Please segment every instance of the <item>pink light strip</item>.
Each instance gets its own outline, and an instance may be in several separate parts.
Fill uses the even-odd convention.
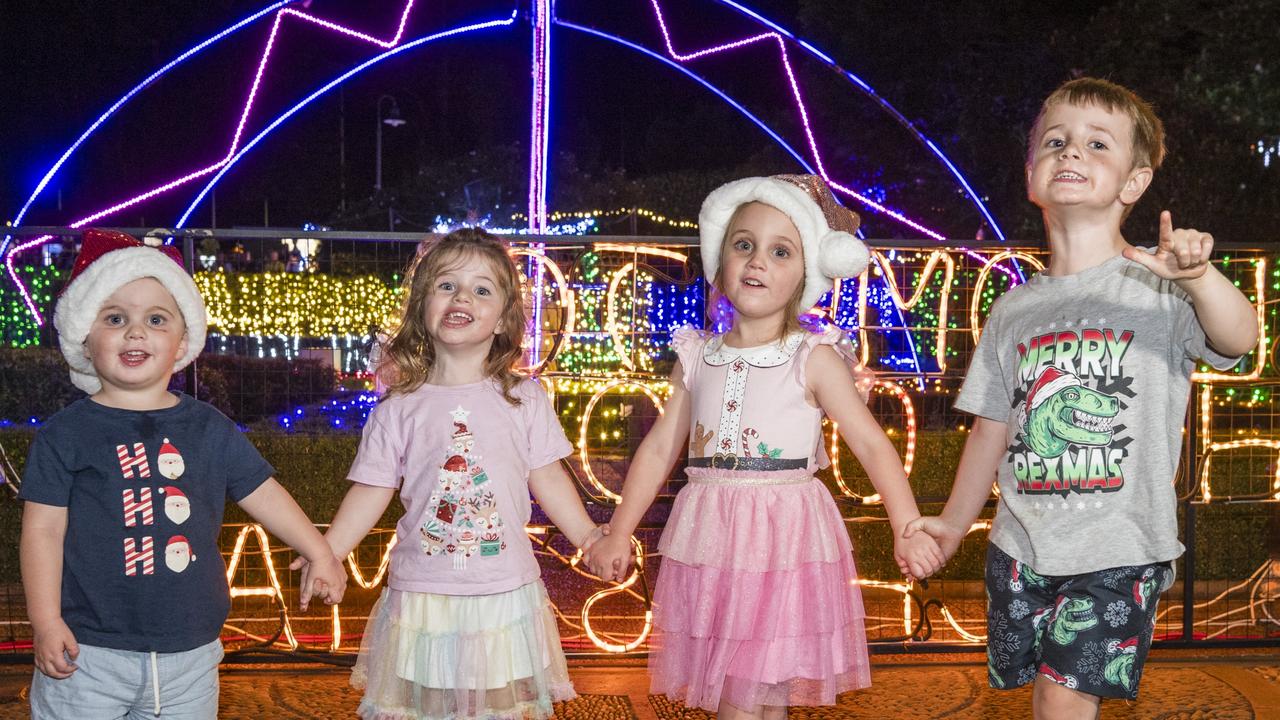
[[[224,157],[213,164],[157,186],[149,190],[70,223],[69,227],[78,228],[166,192],[219,169],[235,155],[255,101],[284,16],[292,16],[342,34],[388,49],[398,44],[402,38],[409,15],[416,0],[407,0],[400,14],[397,30],[390,39],[384,40],[297,10],[286,8],[277,12],[256,69],[255,76],[242,110],[229,147]],[[45,322],[28,292],[17,276],[13,263],[14,257],[22,251],[42,244],[53,237],[46,235],[15,246],[7,254],[5,261],[9,274],[19,289],[24,301],[39,326]]]
[[[814,163],[819,173],[834,189],[854,198],[865,205],[898,221],[938,241],[945,241],[947,237],[908,218],[904,215],[872,200],[857,192],[832,180],[824,165],[821,153],[818,148],[802,93],[788,56],[785,40],[781,34],[775,32],[765,33],[687,53],[680,53],[675,49],[659,0],[650,0],[668,53],[675,61],[684,62],[770,40],[777,45],[784,70]]]
[[[535,16],[532,31],[532,64],[533,74],[530,155],[528,226],[530,231],[536,233],[545,232],[546,224],[547,167],[549,90],[550,59],[549,54],[551,25],[549,7],[550,0],[535,0]]]

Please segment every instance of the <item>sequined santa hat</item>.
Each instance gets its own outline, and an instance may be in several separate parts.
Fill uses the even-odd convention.
[[[84,346],[91,328],[104,302],[121,287],[137,279],[148,277],[156,279],[171,293],[184,319],[187,335],[187,351],[174,365],[174,373],[188,365],[203,350],[207,325],[207,310],[196,286],[184,269],[181,255],[175,247],[162,245],[158,238],[147,238],[145,243],[125,233],[90,228],[83,233],[81,250],[55,309],[54,320],[62,353],[69,363],[72,383],[91,395],[101,390],[101,384]]]
[[[455,430],[452,436],[453,439],[464,442],[473,438],[473,434],[469,430],[464,422],[456,420],[454,422]]]
[[[869,250],[854,234],[861,222],[857,214],[838,203],[824,180],[816,175],[776,175],[767,177],[750,177],[730,182],[711,192],[703,203],[699,216],[701,252],[704,272],[709,282],[713,280],[719,268],[720,254],[730,220],[738,207],[749,202],[758,202],[774,207],[789,217],[799,232],[803,246],[805,277],[800,306],[806,310],[814,306],[823,295],[832,289],[834,278],[852,277],[861,273],[869,261]]]

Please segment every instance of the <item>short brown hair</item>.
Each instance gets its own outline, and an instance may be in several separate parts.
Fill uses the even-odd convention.
[[[389,387],[388,394],[413,392],[428,380],[436,359],[433,343],[426,326],[424,308],[438,277],[465,260],[477,257],[487,261],[496,275],[495,280],[505,302],[501,317],[503,331],[496,335],[484,365],[484,375],[499,382],[505,399],[513,405],[521,404],[511,391],[523,377],[516,369],[522,355],[522,342],[526,328],[526,318],[522,299],[519,273],[504,243],[495,236],[478,228],[463,228],[452,232],[435,242],[424,241],[422,250],[407,272],[403,285],[403,304],[399,323],[383,346],[381,359],[375,371]]]
[[[1132,144],[1134,168],[1149,167],[1154,171],[1160,167],[1166,152],[1164,141],[1165,135],[1163,124],[1154,111],[1152,105],[1127,88],[1103,79],[1088,77],[1083,77],[1063,83],[1046,98],[1032,126],[1028,141],[1028,158],[1032,154],[1037,143],[1041,123],[1049,108],[1059,102],[1077,106],[1097,105],[1111,112],[1121,112],[1128,116],[1133,124]]]

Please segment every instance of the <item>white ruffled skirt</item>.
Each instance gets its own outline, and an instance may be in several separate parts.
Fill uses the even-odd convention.
[[[569,678],[555,618],[543,583],[538,580],[508,592],[477,596],[455,596],[385,589],[372,611],[351,680],[352,686],[365,691],[358,712],[363,720],[515,720],[552,717],[552,703],[577,697]]]

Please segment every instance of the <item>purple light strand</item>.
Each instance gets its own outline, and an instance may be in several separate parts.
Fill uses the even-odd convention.
[[[386,48],[393,47],[400,42],[415,0],[406,0],[395,34],[388,40],[379,40],[374,37],[318,17],[289,8],[281,9],[277,13],[257,67],[256,73],[230,145],[225,156],[214,164],[190,173],[71,223],[69,227],[78,228],[215,171],[224,165],[234,156],[259,89],[264,72],[270,58],[283,17],[289,15],[339,33]],[[44,321],[28,291],[17,275],[13,262],[15,256],[27,249],[40,245],[52,238],[49,234],[14,246],[5,257],[6,269],[16,285],[38,326],[43,325]]]
[[[833,181],[826,169],[814,135],[799,85],[790,62],[784,37],[776,32],[765,33],[687,53],[681,53],[676,50],[658,0],[649,0],[656,17],[668,54],[674,59],[682,63],[691,60],[765,41],[772,40],[778,48],[781,60],[811,153],[819,174],[830,184],[832,188],[856,199],[863,204],[939,241],[946,241],[946,237],[908,218],[902,214],[874,201],[852,189]]]
[[[550,69],[550,0],[535,0],[535,14],[532,31],[532,59],[533,81],[532,95],[528,223],[531,233],[544,233],[546,228],[546,189],[548,145],[548,117]]]

